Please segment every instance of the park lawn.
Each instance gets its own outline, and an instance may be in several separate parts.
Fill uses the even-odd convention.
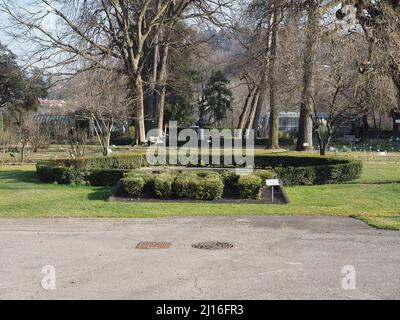
[[[13,166],[0,167],[0,217],[130,217],[134,218],[153,217],[207,215],[251,215],[258,214],[351,216],[358,218],[375,227],[400,230],[400,163],[365,163],[362,177],[357,181],[348,184],[313,186],[302,186],[286,188],[292,203],[286,205],[228,204],[161,202],[145,202],[141,203],[111,202],[107,201],[111,188],[106,188],[87,186],[70,186],[42,183],[37,180],[34,166],[21,167]]]

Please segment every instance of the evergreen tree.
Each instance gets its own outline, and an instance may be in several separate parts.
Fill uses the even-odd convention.
[[[208,114],[209,117],[208,122],[211,125],[218,125],[226,116],[227,111],[231,110],[232,96],[232,91],[228,88],[229,80],[225,76],[222,71],[218,70],[214,70],[212,73],[204,90],[204,100],[199,107],[200,109],[200,114]]]

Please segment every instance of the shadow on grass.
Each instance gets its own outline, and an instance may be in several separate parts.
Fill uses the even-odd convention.
[[[111,192],[110,188],[108,188],[104,187],[99,189],[94,192],[89,194],[88,196],[88,200],[107,201],[108,201],[109,198],[111,194]]]
[[[383,180],[379,181],[379,180],[377,181],[355,181],[345,183],[348,184],[372,185],[380,185],[391,184],[395,184],[400,183],[400,180]]]
[[[13,183],[19,182],[24,183],[43,184],[38,178],[35,171],[14,170],[10,170],[8,171],[0,171],[0,181],[3,180],[7,180],[7,182]]]

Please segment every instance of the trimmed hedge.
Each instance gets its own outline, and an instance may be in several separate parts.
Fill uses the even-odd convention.
[[[285,185],[304,185],[338,183],[355,180],[360,176],[362,168],[362,161],[355,161],[329,156],[325,157],[315,156],[289,155],[281,154],[269,154],[265,155],[254,155],[254,163],[256,169],[264,169],[269,168],[274,170]],[[37,173],[40,180],[44,182],[48,182],[69,183],[73,182],[77,183],[85,179],[89,181],[94,185],[104,185],[109,186],[115,184],[124,172],[130,170],[148,166],[145,153],[131,153],[133,154],[116,155],[105,157],[92,157],[80,159],[66,159],[48,160],[39,162],[37,166]],[[237,183],[237,178],[234,174],[228,173],[222,176],[225,186]],[[265,171],[264,175],[260,176],[263,180],[271,178],[275,175],[269,171]],[[212,167],[223,167],[223,157],[221,157],[221,164],[209,166]]]
[[[36,165],[36,172],[38,177],[40,181],[47,183],[51,183],[55,182],[54,169],[54,167],[46,165],[38,165],[40,164]]]
[[[177,175],[174,182],[174,195],[180,198],[186,199],[207,200],[215,200],[221,198],[223,193],[224,185],[221,179],[219,174],[215,173],[208,173],[203,176],[192,172],[187,173],[182,173]]]
[[[125,173],[129,171],[125,170],[117,169],[105,169],[103,170],[96,170],[92,171],[86,175],[86,180],[90,182],[91,185],[96,186],[107,186],[111,187],[116,185],[120,179],[122,179]]]
[[[267,168],[286,167],[297,167],[320,166],[327,165],[344,164],[349,162],[349,160],[336,157],[332,156],[326,156],[322,157],[317,155],[313,156],[308,155],[304,156],[300,154],[297,155],[271,154],[267,154],[263,155],[254,155],[254,164],[255,168],[263,169]]]
[[[157,175],[153,175],[146,173],[134,171],[124,175],[126,176],[121,181],[127,194],[132,197],[139,197],[147,192],[151,192],[157,197],[165,199],[176,197],[176,198],[202,200],[215,200],[221,198],[222,196],[224,185],[218,173],[208,172],[191,172],[179,173],[175,175],[171,173],[162,173]],[[149,188],[153,190],[146,190],[146,185],[151,187]],[[152,175],[152,179],[148,177]]]
[[[302,185],[310,185],[333,184],[341,183],[355,180],[361,176],[362,169],[362,165],[361,161],[349,161],[348,163],[340,164],[319,166],[275,168],[278,176],[282,183],[287,186]]]
[[[261,178],[263,182],[268,179],[273,179],[276,175],[276,173],[274,171],[270,170],[255,170],[253,174]]]
[[[149,172],[138,170],[132,170],[134,171],[129,171],[125,173],[124,174],[124,178],[131,178],[140,177],[144,182],[144,187],[143,192],[147,193],[149,195],[154,195],[154,187],[155,175]]]
[[[239,189],[240,193],[240,197],[243,199],[260,199],[261,188],[262,184],[262,180],[259,176],[252,174],[253,175],[248,175],[240,176],[237,185]]]
[[[78,169],[87,171],[103,169],[136,169],[149,166],[145,153],[131,153],[129,154],[93,157],[73,159],[60,159],[39,161],[39,164],[51,166],[76,167]],[[254,162],[255,168],[260,169],[282,167],[302,167],[327,165],[344,164],[350,162],[350,160],[329,156],[322,157],[320,156],[313,156],[293,155],[279,154],[254,155]],[[219,164],[211,165],[205,165],[203,161],[199,161],[203,158],[199,155],[198,167],[203,167],[207,166],[212,167],[217,167],[224,166],[224,158],[222,154]],[[233,163],[231,166],[239,167],[237,164]],[[209,159],[213,158],[210,154]]]
[[[43,165],[37,165],[36,168],[38,177],[42,182],[51,183],[56,182],[60,184],[69,184],[74,183],[78,184],[84,181],[84,175],[81,171],[76,168],[72,167],[54,167]]]
[[[91,157],[72,159],[64,159],[44,160],[39,162],[39,164],[53,166],[74,167],[85,171],[105,169],[137,169],[143,167],[148,166],[146,158],[146,154],[142,153],[130,153],[132,154],[115,155],[107,156]]]
[[[144,189],[145,185],[145,182],[143,178],[139,176],[135,177],[129,177],[122,179],[122,183],[127,194],[131,197],[138,197],[143,194]]]
[[[173,189],[174,177],[172,174],[168,173],[163,173],[158,175],[157,175],[155,179],[154,180],[154,191],[156,196],[160,198],[165,198],[163,199],[171,198],[173,194]]]

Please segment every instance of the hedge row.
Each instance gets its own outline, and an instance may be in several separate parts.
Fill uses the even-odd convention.
[[[89,172],[80,170],[74,167],[67,167],[55,166],[55,167],[46,165],[38,164],[36,167],[36,169],[39,180],[46,183],[52,183],[56,182],[59,184],[78,184],[87,181],[94,186],[115,186],[118,182],[128,170],[121,169],[95,170]]]
[[[360,177],[362,170],[362,165],[361,161],[349,161],[348,163],[340,164],[318,166],[302,167],[286,167],[274,168],[279,178],[285,186],[304,185],[336,184],[354,180]]]
[[[44,160],[39,162],[39,164],[53,166],[74,167],[83,170],[114,169],[135,169],[143,167],[150,166],[146,158],[146,153],[130,153],[132,154],[114,155],[106,157],[92,157],[72,159],[66,159]],[[324,157],[316,156],[290,155],[280,154],[266,154],[264,155],[254,155],[254,164],[256,168],[294,167],[302,167],[328,165],[345,164],[350,160],[329,156]],[[216,164],[210,164],[212,161],[212,155],[206,156],[206,160],[209,160],[207,165],[203,155],[199,155],[197,167],[216,167],[225,166],[223,155]],[[238,163],[232,163],[231,166],[239,167]],[[178,157],[178,165],[182,165]],[[169,163],[168,157],[166,162]]]
[[[208,201],[220,199],[223,196],[225,184],[224,183],[223,174],[219,174],[214,172],[208,172],[201,171],[197,172],[188,172],[175,174],[171,173],[152,174],[135,172],[127,174],[122,180],[122,184],[127,194],[131,197],[137,198],[146,195],[163,199],[177,198],[182,199],[209,200]],[[259,199],[261,191],[262,179],[258,176],[254,174],[245,176],[235,176],[235,180],[234,187],[238,188],[241,198],[246,199]],[[234,177],[234,173],[232,170],[230,176]],[[226,183],[232,180],[225,180]]]
[[[256,169],[273,168],[285,185],[305,185],[338,183],[355,180],[360,176],[363,164],[359,161],[355,161],[333,157],[306,156],[306,157],[293,155],[275,154],[269,154],[267,155],[255,155],[254,162]],[[46,182],[56,182],[66,184],[74,182],[78,183],[84,180],[89,181],[92,185],[110,186],[115,185],[125,172],[130,170],[148,166],[145,154],[141,153],[135,153],[133,154],[117,155],[106,157],[92,157],[81,159],[64,159],[41,161],[37,166],[37,172],[41,181]],[[223,163],[212,167],[223,167]],[[264,180],[270,177],[260,177]],[[222,176],[224,180],[230,178]]]
[[[132,153],[131,154],[115,155],[107,156],[91,157],[71,159],[62,159],[42,160],[37,164],[58,167],[74,167],[80,170],[89,171],[93,170],[114,169],[135,169],[143,167],[148,166],[145,153]]]

